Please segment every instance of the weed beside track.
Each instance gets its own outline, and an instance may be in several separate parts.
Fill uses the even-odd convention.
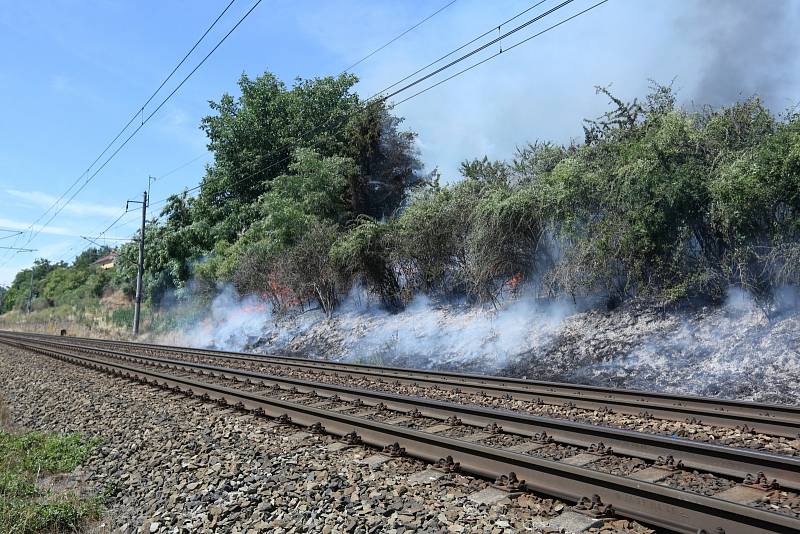
[[[99,442],[96,438],[86,438],[80,434],[14,433],[1,430],[0,435],[0,532],[20,534],[74,530],[86,521],[98,518],[101,510],[102,497],[81,495],[78,488],[62,483],[59,475],[71,472],[86,459]]]

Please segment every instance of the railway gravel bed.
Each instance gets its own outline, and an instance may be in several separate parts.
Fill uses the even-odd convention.
[[[756,504],[757,507],[771,511],[785,514],[800,518],[800,496],[796,493],[784,491],[776,491]]]
[[[0,389],[8,400],[11,420],[19,428],[100,435],[105,441],[81,468],[89,491],[113,489],[114,497],[98,531],[158,533],[210,531],[241,532],[491,532],[543,531],[533,526],[534,522],[560,516],[567,510],[564,503],[526,493],[514,499],[504,499],[492,505],[475,503],[471,497],[490,486],[486,481],[454,473],[447,474],[430,483],[413,484],[412,479],[428,469],[424,463],[408,458],[394,458],[380,465],[360,463],[375,451],[359,446],[340,449],[333,437],[300,433],[297,427],[195,399],[188,400],[165,390],[147,386],[9,347],[0,346]],[[644,533],[649,529],[625,520],[611,520],[590,531]]]
[[[550,445],[539,453],[534,452],[539,445],[552,442],[552,438],[543,434],[538,439],[521,428],[523,435],[506,431],[495,422],[504,420],[500,412],[487,411],[490,418],[463,426],[455,414],[444,424],[444,419],[425,417],[415,407],[409,411],[408,405],[414,406],[414,398],[408,398],[404,408],[388,409],[380,402],[381,409],[363,403],[361,397],[343,399],[337,394],[321,396],[316,389],[306,389],[319,384],[298,382],[302,392],[294,385],[261,382],[257,374],[243,375],[234,370],[215,367],[193,367],[189,365],[175,365],[179,360],[163,361],[151,358],[101,352],[94,355],[93,361],[115,364],[125,360],[131,369],[149,370],[163,374],[165,367],[169,369],[169,376],[190,381],[199,379],[203,382],[255,395],[277,399],[312,408],[350,414],[366,420],[381,420],[397,426],[495,448],[507,450],[554,461],[562,461],[594,470],[593,465],[597,458],[612,457],[623,463],[639,460],[630,456],[633,451],[618,434],[606,436],[628,453],[628,458],[615,455],[599,441],[581,443],[578,448],[569,446],[569,441]],[[709,464],[707,455],[685,460],[692,466],[704,472],[739,477],[740,482],[746,473],[753,474],[762,469],[771,477],[776,477],[794,489],[798,488],[796,478],[788,476],[788,471],[776,470],[771,462],[763,463],[759,457],[751,457],[737,469],[733,468],[734,455],[724,461]],[[667,440],[666,449],[658,449],[658,455],[686,453],[685,446],[670,447],[675,443]],[[694,491],[690,484],[677,484],[669,486],[686,491]],[[624,470],[601,469],[602,472],[624,476]],[[649,464],[662,459],[662,455],[656,458],[651,448]],[[355,390],[338,388],[347,397]],[[785,462],[781,466],[790,470],[797,467]],[[387,402],[393,405],[392,397],[386,396]],[[560,441],[570,436],[560,436],[554,441]],[[457,423],[449,424],[450,419],[457,419]],[[497,421],[490,419],[493,413]],[[512,426],[517,422],[510,420]],[[736,485],[732,479],[730,485]]]
[[[203,357],[224,365],[230,361],[260,365],[266,363],[302,371],[323,372],[333,375],[344,374],[380,382],[388,379],[402,383],[451,390],[458,388],[468,392],[508,399],[524,399],[552,405],[573,404],[577,407],[592,411],[610,409],[624,414],[638,416],[645,410],[650,418],[678,421],[693,419],[700,420],[709,425],[729,428],[746,427],[771,436],[784,436],[794,440],[800,433],[800,407],[784,404],[767,404],[716,398],[597,387],[574,384],[435,371],[420,369],[407,369],[306,359],[296,356],[271,355],[267,356],[248,353],[234,353],[215,350],[84,338],[69,338],[68,344],[132,351],[144,356]],[[60,344],[66,340],[63,336],[24,335]],[[13,332],[0,332],[0,334],[14,336]]]
[[[439,435],[461,439],[493,447],[507,449],[528,445],[524,450],[525,454],[554,461],[567,461],[585,457],[589,450],[560,443],[532,443],[529,437],[503,431],[502,427],[495,425],[485,428],[464,424],[458,421],[447,424],[440,420],[419,415],[409,416],[404,412],[387,409],[380,410],[377,414],[361,405],[353,407],[353,403],[337,397],[321,397],[314,392],[306,393],[238,381],[230,378],[202,375],[203,381],[254,393],[271,395],[296,403],[345,413],[352,412],[361,417],[391,421],[397,425],[435,433]],[[735,487],[740,481],[712,474],[677,468],[674,473],[661,480],[659,484],[684,491],[711,496]],[[590,469],[623,476],[627,476],[653,466],[653,462],[648,462],[638,458],[615,455],[611,449],[605,449],[601,443],[600,450],[593,453],[588,461],[584,460],[577,464]],[[168,374],[185,378],[198,378],[198,373],[171,369]],[[785,507],[765,508],[783,513]],[[146,368],[155,366],[138,364],[134,367]],[[101,357],[99,359],[112,361],[115,359]]]
[[[701,421],[691,419],[679,421],[656,418],[646,412],[635,415],[618,413],[611,410],[593,410],[577,407],[568,402],[560,405],[514,399],[414,384],[407,384],[391,380],[377,380],[340,373],[335,375],[328,372],[301,369],[285,366],[239,360],[228,360],[221,362],[219,358],[196,356],[187,357],[164,351],[164,357],[209,365],[219,365],[261,373],[329,384],[343,385],[354,388],[385,392],[490,408],[494,408],[597,425],[682,438],[734,447],[745,448],[792,456],[800,456],[800,436],[795,437],[775,436],[756,432],[745,427],[730,428],[705,424]],[[126,346],[126,350],[135,353],[130,346]],[[145,351],[151,353],[152,349]]]

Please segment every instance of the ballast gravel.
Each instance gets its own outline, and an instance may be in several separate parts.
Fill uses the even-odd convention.
[[[544,532],[534,526],[539,521],[556,516],[568,507],[564,503],[527,494],[490,505],[475,504],[469,496],[490,486],[485,480],[449,473],[430,483],[415,484],[409,479],[427,468],[424,463],[408,458],[395,458],[374,467],[359,462],[376,452],[361,446],[337,450],[333,436],[311,435],[294,440],[300,428],[290,425],[279,425],[269,419],[204,402],[6,346],[0,345],[0,391],[7,400],[10,421],[15,428],[56,432],[78,432],[103,438],[103,442],[82,467],[88,491],[111,493],[106,513],[96,531],[130,533],[225,532],[277,532],[367,533],[376,532]],[[614,520],[592,531],[643,533],[652,531],[625,520]]]
[[[762,450],[769,453],[800,456],[800,437],[790,438],[759,433],[746,428],[727,428],[690,420],[684,421],[674,421],[655,418],[644,412],[637,415],[618,413],[607,410],[594,410],[576,407],[568,403],[557,405],[473,393],[432,386],[405,383],[388,379],[380,381],[366,377],[273,363],[265,356],[263,362],[223,359],[196,355],[186,356],[153,349],[138,349],[128,346],[122,349],[127,352],[153,354],[162,357],[233,368],[322,383],[342,385],[356,389],[380,391],[408,396],[415,396],[454,403],[514,411],[535,415],[648,433],[673,436],[732,447]]]

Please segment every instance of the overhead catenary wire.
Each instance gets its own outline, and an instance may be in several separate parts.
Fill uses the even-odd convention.
[[[84,238],[88,241],[95,241],[101,239],[110,229],[114,227],[121,221],[124,216],[134,210],[127,210],[127,209],[122,212],[123,213],[96,236],[90,239],[83,236],[79,236],[81,239],[74,245],[67,250],[62,256],[64,258],[69,257],[74,251],[78,249]]]
[[[15,251],[19,253],[20,252],[34,252],[37,250],[33,249],[21,248],[16,247],[0,246],[0,249]]]
[[[340,75],[344,74],[392,44],[412,31],[440,13],[454,4],[458,0],[452,0],[447,3],[431,14],[409,28],[374,50],[343,70]]]
[[[156,178],[160,180],[165,178],[185,168],[208,155],[208,151],[206,151],[187,162],[182,164],[163,174]]]
[[[103,236],[113,228],[119,225],[126,214],[137,211],[136,209],[126,209],[122,213],[107,226],[95,236],[91,238],[87,236],[80,236],[82,240],[91,241],[103,240],[126,241],[132,241],[134,238],[104,238]],[[156,177],[151,177],[151,179],[156,179],[161,180],[189,166],[207,155],[207,151],[178,166]],[[67,257],[81,245],[84,241],[79,241],[64,253],[63,257]],[[133,219],[124,222],[127,224],[133,222]]]
[[[444,83],[481,65],[486,62],[523,44],[535,38],[580,16],[608,2],[610,0],[601,0],[593,5],[529,37],[510,46],[505,49],[501,49],[496,53],[455,73],[454,74],[435,83],[413,94],[408,97],[393,104],[395,106],[399,105],[420,95]]]
[[[9,239],[17,236],[25,232],[24,231],[16,230],[14,230],[0,229],[0,232],[13,232],[9,235],[5,235],[7,236],[0,237],[0,240],[5,239]]]
[[[132,209],[126,209],[115,219],[101,231],[95,232],[89,235],[97,234],[91,238],[87,236],[79,236],[80,238],[76,243],[60,256],[64,259],[71,257],[69,256],[82,245],[84,240],[91,242],[105,239],[119,241],[130,241],[134,238],[102,238],[106,233],[120,224],[130,224],[134,220],[122,221],[126,214],[136,211]],[[164,173],[157,176],[156,179],[161,180],[183,169],[207,155],[207,151],[178,166]]]
[[[73,193],[65,203],[61,205],[51,217],[34,233],[31,236],[25,244],[29,243],[39,235],[44,228],[48,226],[57,215],[83,190],[128,143],[177,92],[228,38],[244,21],[255,9],[263,0],[257,0],[235,24],[217,43],[203,58],[180,82],[158,105],[147,117],[143,117],[142,122],[133,131],[89,177],[85,179],[78,189]]]
[[[127,237],[124,238],[120,237],[95,237],[94,240],[105,241],[117,241],[126,242],[131,240],[131,238]],[[79,236],[84,239],[90,239],[85,236]]]
[[[434,65],[440,62],[490,34],[539,6],[549,0],[541,0],[510,18],[493,27],[469,41],[435,60],[420,68],[381,90],[376,94],[381,94],[386,92],[416,75],[424,71]]]
[[[230,0],[230,1],[199,38],[148,98],[135,112],[128,121],[116,135],[105,147],[80,176],[54,202],[28,227],[29,231],[52,210],[78,184],[82,178],[88,174],[93,166],[99,161],[124,133],[136,119],[143,113],[145,108],[153,99],[180,68],[234,3],[237,0]]]
[[[507,37],[554,13],[572,3],[575,0],[565,0],[564,2],[529,20],[488,43],[483,45],[438,69],[437,74],[463,61],[479,52]],[[267,170],[290,160],[294,156],[288,155],[238,179],[230,184],[232,186],[237,185]],[[363,111],[371,105],[386,101],[389,95],[383,96],[378,92],[369,97],[362,106]],[[430,75],[426,75],[390,94],[394,96],[430,78]],[[537,36],[574,18],[608,1],[604,1],[568,18],[536,35]],[[307,136],[317,132],[326,127],[333,118],[333,116],[323,123],[300,135]],[[523,14],[540,5],[547,0],[542,0],[507,20],[514,20]],[[451,79],[501,54],[496,53],[477,64],[450,77]],[[186,189],[181,193],[189,193],[201,189],[203,184],[201,183],[194,187]],[[496,30],[498,26],[494,26],[492,30],[486,32],[469,43],[473,43],[478,39]],[[461,46],[442,57],[448,57],[456,51],[463,49],[466,45]],[[341,127],[345,122],[341,121],[333,126],[336,128]],[[418,95],[413,96],[391,106],[393,107]],[[506,51],[513,49],[518,45],[511,45]],[[157,201],[162,203],[167,201],[169,197]],[[281,148],[289,148],[291,144]],[[395,83],[390,88],[399,84]],[[507,21],[500,24],[501,27]],[[532,36],[528,40],[536,36]]]
[[[434,76],[465,60],[495,44],[499,43],[502,39],[510,36],[549,15],[563,8],[576,0],[565,0],[560,4],[540,14],[482,45],[474,49],[441,67],[388,94],[380,98],[385,101]]]

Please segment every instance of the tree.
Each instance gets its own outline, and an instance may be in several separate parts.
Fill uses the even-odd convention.
[[[240,97],[224,94],[218,101],[209,103],[214,114],[204,117],[201,126],[208,136],[215,162],[207,167],[197,198],[190,198],[185,194],[171,197],[162,211],[157,240],[166,257],[147,263],[170,274],[160,278],[167,286],[184,287],[192,277],[203,279],[202,287],[214,287],[218,281],[237,279],[242,288],[252,289],[257,276],[237,275],[237,268],[247,266],[246,272],[256,274],[255,261],[263,262],[263,269],[302,240],[304,233],[316,222],[345,227],[362,213],[382,217],[390,215],[402,204],[408,190],[422,181],[412,133],[399,130],[401,120],[392,116],[383,105],[364,106],[352,89],[357,79],[351,75],[297,81],[289,88],[270,72],[253,79],[243,74],[239,81]]]
[[[208,167],[197,201],[192,205],[197,217],[211,224],[213,242],[223,239],[231,241],[259,217],[254,205],[260,196],[269,191],[271,181],[286,173],[297,149],[311,149],[323,157],[347,154],[347,138],[344,126],[359,105],[358,97],[351,90],[357,79],[351,75],[304,80],[298,79],[290,90],[270,72],[253,79],[243,74],[239,81],[241,95],[238,99],[226,93],[219,101],[209,103],[216,114],[203,119],[202,126],[209,139],[209,148],[214,154],[214,164]],[[213,243],[206,242],[206,249],[213,247]]]
[[[399,130],[403,119],[390,115],[383,101],[369,104],[361,111],[354,115],[348,126],[349,154],[358,166],[358,172],[351,175],[348,186],[348,195],[350,210],[355,218],[364,215],[379,220],[392,215],[400,206],[409,190],[426,182],[426,178],[420,175],[422,167],[415,145],[416,135],[411,132]]]
[[[46,277],[53,269],[68,267],[64,262],[51,263],[46,259],[36,259],[32,268],[25,269],[17,273],[11,285],[6,292],[2,307],[2,312],[4,313],[13,309],[22,309],[27,306],[29,295],[35,300],[41,295],[45,282]],[[33,285],[31,288],[31,273],[33,270]]]

